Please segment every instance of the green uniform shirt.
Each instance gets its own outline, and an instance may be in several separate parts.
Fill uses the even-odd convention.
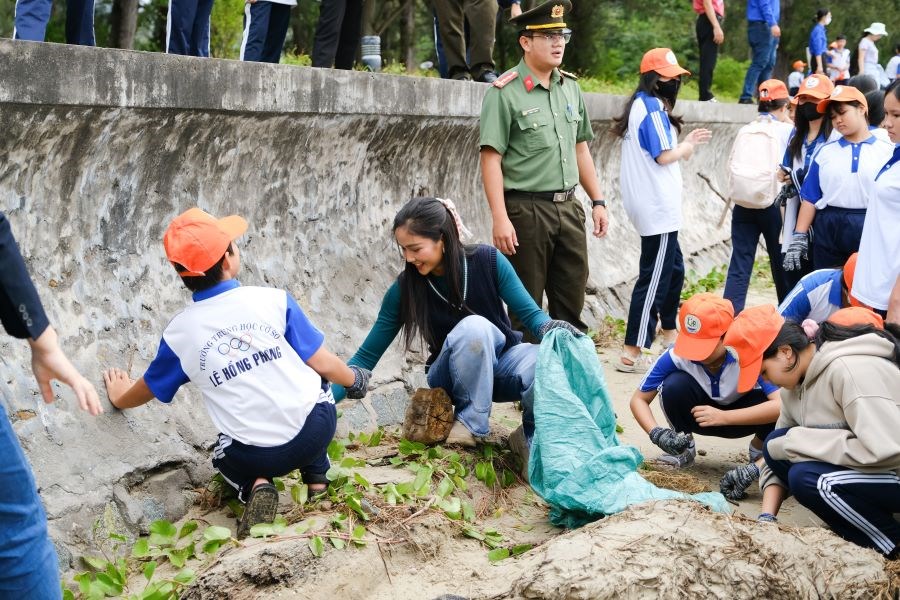
[[[594,138],[580,88],[575,80],[564,76],[556,69],[552,71],[549,90],[544,87],[526,65],[523,58],[513,70],[518,71],[519,76],[502,87],[491,86],[484,97],[480,123],[480,146],[489,146],[501,154],[504,189],[532,192],[562,191],[574,187],[579,181],[575,145]]]

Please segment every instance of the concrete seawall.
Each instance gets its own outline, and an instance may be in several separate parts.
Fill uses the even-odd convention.
[[[478,117],[485,86],[479,84],[190,58],[93,48],[0,41],[0,209],[7,213],[49,314],[75,364],[101,389],[100,368],[118,365],[138,377],[155,354],[161,329],[189,297],[166,262],[160,240],[169,219],[194,204],[221,215],[239,212],[251,223],[242,244],[243,282],[289,289],[324,333],[328,347],[347,358],[362,341],[401,262],[389,232],[395,211],[413,194],[454,198],[478,241],[490,241],[490,223],[478,167]],[[65,567],[72,558],[68,551],[89,542],[91,523],[103,514],[106,524],[134,534],[157,518],[177,519],[191,502],[190,488],[203,486],[211,474],[207,453],[215,435],[198,395],[188,385],[169,407],[154,403],[126,413],[111,410],[96,420],[78,411],[65,389],[55,405],[43,406],[28,367],[27,345],[5,336],[0,339],[0,390],[4,405],[31,460]],[[724,163],[737,129],[754,115],[752,107],[683,102],[677,107],[692,127],[711,127],[714,140],[685,165],[685,226],[679,238],[684,252],[699,273],[727,261],[728,219],[720,226],[724,203],[710,188],[724,189]],[[591,271],[586,319],[593,324],[608,314],[623,316],[637,266],[639,239],[621,208],[617,191],[619,149],[610,128],[625,99],[591,94],[586,98],[596,137],[590,148],[611,204],[612,231],[605,240],[589,240]],[[417,354],[402,356],[394,346],[381,362],[372,381],[377,387],[363,403],[342,403],[344,428],[359,429],[401,420],[408,387],[424,384]]]

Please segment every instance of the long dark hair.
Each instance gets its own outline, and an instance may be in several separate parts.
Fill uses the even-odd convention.
[[[799,104],[798,104],[794,117],[795,130],[793,136],[790,140],[788,146],[788,153],[792,160],[799,159],[810,131],[810,121],[804,117]],[[831,121],[823,116],[820,120],[820,125],[819,136],[823,136],[827,140],[831,133],[832,126]]]
[[[671,114],[672,108],[667,99],[663,98],[657,93],[656,88],[660,75],[654,71],[650,71],[640,76],[638,87],[626,103],[623,113],[619,117],[614,119],[615,123],[612,130],[618,137],[623,138],[627,131],[631,109],[637,97],[638,93],[642,92],[660,99],[665,107],[669,120],[679,134],[680,134],[684,122],[682,117]]]
[[[795,369],[797,362],[797,355],[811,344],[821,347],[824,343],[832,341],[843,341],[867,334],[873,333],[891,342],[894,346],[894,351],[890,359],[900,368],[900,326],[893,323],[885,323],[885,329],[880,329],[868,324],[863,325],[845,326],[839,325],[826,321],[821,323],[814,339],[810,339],[799,323],[788,319],[783,325],[779,333],[763,354],[763,360],[774,358],[780,346],[789,346],[794,352],[794,362],[789,367],[789,371]]]
[[[436,242],[443,240],[444,248],[442,264],[449,291],[448,298],[450,305],[446,310],[461,312],[466,311],[462,291],[462,264],[466,250],[460,240],[454,219],[441,201],[432,197],[416,197],[405,204],[396,215],[393,223],[392,232],[404,226],[410,234],[426,238]],[[420,275],[414,265],[407,262],[398,278],[401,293],[400,316],[404,333],[404,343],[408,350],[419,336],[431,347],[436,344],[431,327],[427,298],[429,285],[426,277]]]

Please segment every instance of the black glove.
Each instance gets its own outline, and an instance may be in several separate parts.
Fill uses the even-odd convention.
[[[574,326],[567,321],[551,319],[540,326],[538,333],[541,339],[552,329],[560,328],[568,331],[577,337],[583,336],[584,334]]]
[[[650,435],[651,441],[666,453],[672,455],[677,455],[683,452],[689,447],[691,440],[690,435],[682,432],[676,432],[669,428],[656,427],[651,430]]]
[[[354,383],[350,386],[346,387],[346,396],[350,399],[359,399],[364,398],[367,392],[368,384],[371,375],[371,371],[351,364],[349,367],[354,374]]]
[[[746,465],[736,467],[728,471],[720,480],[720,491],[726,498],[736,501],[745,498],[747,495],[745,490],[760,476],[760,470],[754,462]]]
[[[792,240],[785,255],[783,262],[783,269],[787,271],[801,270],[801,259],[808,259],[808,251],[809,237],[808,233],[794,233]]]
[[[783,207],[787,205],[787,200],[798,195],[797,189],[791,181],[782,186],[778,194],[776,195],[774,203]]]

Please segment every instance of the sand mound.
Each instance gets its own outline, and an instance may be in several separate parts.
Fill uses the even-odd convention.
[[[854,546],[823,529],[779,527],[715,514],[687,502],[662,502],[642,505],[552,540],[520,562],[521,575],[508,590],[493,598],[587,599],[665,597],[770,598],[860,598],[887,597],[889,583],[880,554]]]

